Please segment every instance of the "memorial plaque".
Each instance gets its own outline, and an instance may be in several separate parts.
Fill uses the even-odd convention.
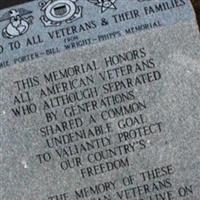
[[[1,164],[0,177],[1,181],[0,192],[2,200],[147,200],[198,200],[200,196],[200,86],[200,40],[197,25],[189,6],[183,13],[181,5],[174,13],[173,18],[166,18],[166,23],[174,22],[181,17],[181,13],[185,16],[190,13],[191,18],[172,25],[139,33],[118,39],[96,44],[50,56],[45,56],[32,62],[28,62],[1,69],[0,89],[1,93],[0,110],[0,158]],[[116,10],[116,4],[123,1],[106,1],[101,4],[94,1],[87,1],[101,14]],[[71,11],[64,2],[58,6],[52,3],[50,8],[44,6],[44,12],[50,11],[55,18]],[[174,5],[181,4],[186,1],[170,1]],[[140,1],[146,4],[159,1]],[[76,14],[81,10],[77,9]]]
[[[82,1],[72,0],[39,0],[20,5],[0,11],[0,62],[0,68],[8,67],[13,65],[40,58],[46,55],[51,55],[60,52],[103,42],[147,30],[170,26],[179,22],[187,21],[194,17],[194,14],[189,0],[115,0],[86,0]]]

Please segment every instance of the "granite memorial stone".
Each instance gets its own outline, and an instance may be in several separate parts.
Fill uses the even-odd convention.
[[[76,49],[51,56],[46,56],[31,62],[26,62],[1,69],[0,89],[1,93],[0,110],[0,192],[2,200],[170,200],[198,200],[200,196],[200,63],[200,39],[197,25],[190,5],[183,0],[169,1],[174,5],[181,5],[173,13],[173,17],[167,16],[172,11],[160,12],[163,22],[171,26],[163,26],[154,30],[148,30],[125,37]],[[88,1],[93,9],[102,14],[118,9],[127,10],[121,6],[123,1],[107,1],[98,4],[93,1]],[[60,21],[53,23],[51,17],[44,13],[42,26],[60,26]],[[66,11],[65,3],[61,9],[51,2],[49,3],[54,9],[50,11],[59,16]],[[80,16],[81,6],[75,8],[75,17],[69,18],[67,22],[74,20]],[[162,1],[140,1],[146,5],[155,4]],[[49,7],[42,4],[43,12],[47,13]],[[155,7],[148,7],[147,12],[154,12]],[[178,20],[184,16],[184,20]],[[136,1],[127,1],[131,3]]]
[[[0,45],[0,68],[8,67],[17,64],[57,53],[89,45],[103,42],[143,31],[172,25],[180,22],[189,20],[194,17],[194,14],[189,0],[104,0],[85,0],[81,1],[73,0],[55,0],[38,1],[39,0],[8,8],[0,11],[0,36],[1,40]]]

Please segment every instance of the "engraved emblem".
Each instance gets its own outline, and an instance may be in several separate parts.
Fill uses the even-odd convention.
[[[96,6],[100,7],[101,9],[101,11],[102,13],[108,10],[109,9],[114,9],[116,10],[117,8],[115,4],[115,2],[118,0],[89,0],[87,1],[95,5]]]
[[[76,5],[77,0],[49,0],[47,1],[43,1],[39,3],[39,5],[44,13],[44,15],[42,15],[40,19],[46,28],[47,27],[59,26],[63,23],[62,22],[68,23],[72,23],[72,22],[77,20],[82,17],[82,7]]]
[[[2,32],[2,36],[5,38],[7,38],[11,39],[19,36],[24,34],[28,31],[29,27],[32,23],[33,19],[33,16],[23,17],[25,15],[29,15],[33,12],[22,8],[19,9],[13,9],[9,11],[2,16],[0,18],[0,22],[4,21],[9,20],[9,22],[3,30]]]

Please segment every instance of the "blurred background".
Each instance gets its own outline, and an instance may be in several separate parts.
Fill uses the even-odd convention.
[[[27,2],[32,1],[34,0],[0,0],[0,9],[1,9],[14,5]],[[200,28],[200,0],[191,0],[192,3],[194,7],[197,17],[197,20]]]
[[[199,26],[200,28],[200,0],[191,0],[192,3],[194,7],[196,13],[197,19]]]

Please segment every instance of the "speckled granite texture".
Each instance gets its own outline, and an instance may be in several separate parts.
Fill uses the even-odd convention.
[[[3,200],[51,200],[106,199],[175,200],[183,200],[181,199],[197,200],[200,195],[200,98],[200,40],[197,26],[194,19],[174,25],[142,33],[118,40],[91,46],[65,53],[1,70],[0,90],[1,94],[0,114],[1,120],[0,148],[1,164],[1,189],[0,193]],[[82,138],[77,136],[76,131],[84,130],[88,133],[89,127],[94,131]],[[62,143],[50,143],[51,139],[62,136]],[[19,116],[18,106],[22,106],[20,112],[26,114]],[[31,114],[27,113],[26,105],[33,105],[28,109]],[[58,103],[58,96],[64,97]],[[47,92],[47,87],[52,88],[51,92]],[[110,97],[110,102],[106,101],[105,97]],[[50,117],[47,113],[55,113]],[[89,87],[92,92],[88,94]],[[84,89],[85,94],[81,93]]]
[[[200,64],[200,38],[195,18],[190,6],[187,12],[173,14],[173,19],[161,14],[160,19],[166,26],[134,34],[129,36],[96,44],[59,54],[42,58],[32,62],[27,62],[0,70],[0,196],[0,200],[137,200],[198,200],[200,196]],[[14,59],[14,53],[10,54],[9,59]],[[99,10],[97,5],[93,4],[93,9]],[[8,43],[13,40],[5,39]],[[23,48],[22,54],[27,53]]]

